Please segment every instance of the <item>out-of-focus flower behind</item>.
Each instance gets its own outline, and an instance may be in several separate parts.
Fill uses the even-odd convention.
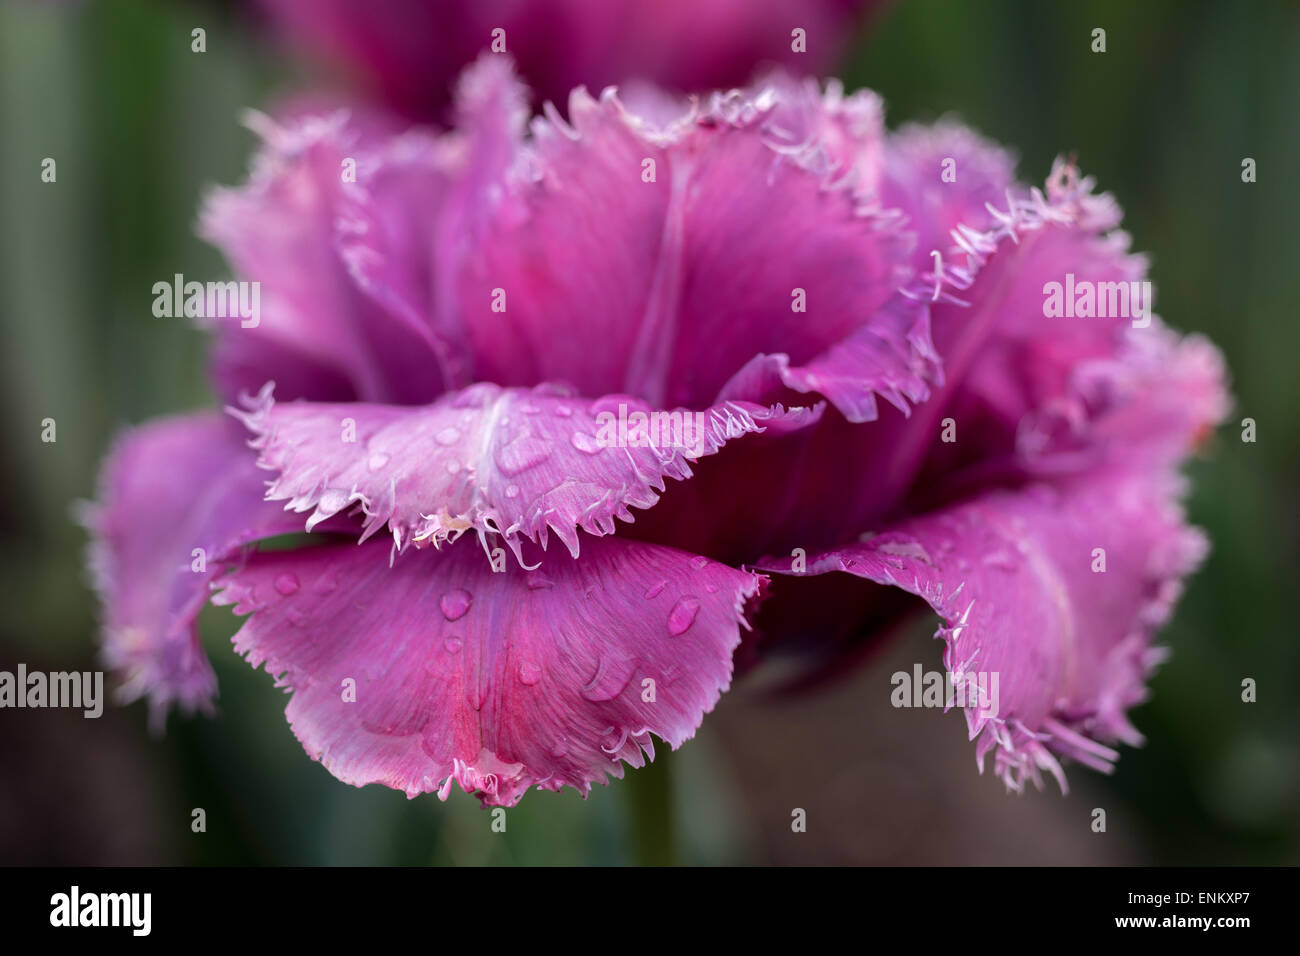
[[[594,93],[610,84],[644,80],[676,94],[744,85],[766,63],[817,76],[832,68],[876,0],[648,0],[644,2],[603,2],[599,0],[395,0],[378,4],[362,0],[255,0],[289,46],[341,68],[359,88],[410,119],[442,120],[457,74],[483,51],[508,52],[539,99],[563,103],[572,89],[583,84]]]

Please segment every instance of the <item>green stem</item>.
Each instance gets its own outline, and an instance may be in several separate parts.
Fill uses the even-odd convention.
[[[628,814],[628,840],[631,860],[640,866],[670,866],[676,863],[674,836],[670,756],[665,743],[659,751],[654,762],[639,770],[629,772],[625,785],[630,782]]]

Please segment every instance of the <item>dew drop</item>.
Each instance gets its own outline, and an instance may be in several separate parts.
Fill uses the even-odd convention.
[[[295,593],[299,590],[299,582],[296,576],[290,572],[284,572],[275,579],[274,584],[276,591],[285,596],[291,595]]]
[[[454,444],[460,439],[461,435],[459,431],[453,427],[446,427],[438,432],[435,437],[435,441],[439,444],[445,446],[449,446]]]
[[[660,594],[665,588],[667,584],[666,580],[662,580],[647,589],[644,595],[645,599],[652,599]]]
[[[455,621],[461,618],[468,612],[471,602],[471,595],[463,589],[454,589],[445,593],[440,600],[440,609],[445,618],[449,621]]]
[[[291,624],[298,627],[302,627],[306,623],[307,617],[303,611],[297,608],[290,608],[286,615]]]
[[[458,409],[471,408],[482,408],[489,396],[496,391],[495,386],[485,383],[480,383],[463,390],[453,402],[453,407]]]
[[[381,452],[370,455],[368,462],[368,467],[369,471],[374,472],[379,470],[386,466],[389,461],[389,455]]]
[[[559,405],[556,409],[557,416],[564,418],[569,418],[572,414],[572,409],[566,405]]]
[[[530,662],[526,662],[520,665],[519,672],[519,680],[526,686],[534,686],[541,680],[542,674],[540,667]]]
[[[1004,550],[1000,550],[988,554],[983,557],[982,562],[985,566],[1004,571],[1013,571],[1016,567],[1016,563],[1011,554]]]
[[[445,650],[451,654],[455,654],[459,652],[462,646],[462,642],[459,638],[451,637],[444,640],[443,645]]]
[[[892,541],[878,545],[878,550],[883,553],[903,558],[910,558],[918,560],[927,565],[933,566],[933,561],[923,545],[917,541]]]
[[[694,567],[698,569],[702,569],[706,567],[709,562],[708,558],[701,556],[695,556],[691,562]]]
[[[510,484],[505,491],[505,496],[508,498],[514,498],[518,496],[520,492],[518,486],[514,484]]]
[[[595,672],[580,692],[584,699],[594,702],[603,702],[612,700],[621,695],[630,683],[634,674],[635,666],[634,662],[622,655],[607,653],[598,656]]]
[[[323,595],[333,592],[338,587],[338,579],[336,574],[332,570],[318,578],[314,584],[312,589],[315,593]]]
[[[668,618],[668,628],[671,635],[676,636],[683,635],[693,624],[699,611],[700,603],[696,598],[686,597],[681,599],[673,606]]]
[[[592,436],[579,432],[574,432],[571,437],[571,443],[578,450],[587,454],[598,454],[603,450],[601,445]]]
[[[552,452],[552,446],[548,441],[537,439],[526,433],[497,449],[496,462],[503,474],[512,476],[539,465],[548,459]]]
[[[452,460],[446,463],[446,469],[449,474],[456,475],[461,469],[461,465],[458,461]]]

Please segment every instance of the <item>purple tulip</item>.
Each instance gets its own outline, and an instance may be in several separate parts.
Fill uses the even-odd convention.
[[[1151,315],[1145,260],[1129,253],[1116,203],[1059,162],[1042,190],[1020,186],[1006,153],[952,122],[885,133],[877,96],[781,78],[638,115],[611,89],[532,119],[507,58],[487,55],[462,77],[453,131],[388,133],[384,123],[342,112],[255,123],[267,142],[245,187],[211,194],[201,224],[244,281],[261,283],[261,321],[215,317],[214,384],[232,412],[187,415],[130,431],[109,458],[90,521],[105,616],[104,652],[131,696],[149,696],[154,712],[207,706],[216,684],[194,626],[209,590],[246,619],[233,644],[292,694],[286,715],[308,753],[344,782],[447,795],[453,781],[488,805],[513,805],[528,787],[588,789],[653,757],[653,735],[676,747],[689,738],[732,680],[734,655],[809,648],[842,669],[853,640],[926,603],[938,614],[949,675],[997,674],[998,707],[966,706],[971,737],[1011,788],[1060,772],[1059,757],[1109,770],[1116,742],[1140,742],[1128,718],[1161,654],[1151,643],[1206,543],[1181,517],[1179,464],[1227,412],[1220,354],[1199,336],[1179,337]],[[307,529],[314,547],[257,551],[254,541]]]
[[[748,82],[759,64],[773,64],[817,75],[832,68],[872,0],[639,0],[635,3],[592,0],[412,0],[256,0],[278,33],[290,43],[339,66],[366,93],[409,118],[440,120],[458,73],[484,51],[507,52],[541,99],[564,103],[570,90],[585,83],[591,90],[630,80],[646,80],[679,92],[733,87]]]

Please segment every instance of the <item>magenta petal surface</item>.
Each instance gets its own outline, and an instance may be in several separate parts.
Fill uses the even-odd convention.
[[[914,405],[929,399],[931,383],[942,384],[941,361],[930,340],[930,287],[922,281],[913,288],[899,292],[873,314],[870,321],[801,367],[792,366],[788,354],[757,355],[729,380],[720,392],[723,399],[775,400],[783,388],[804,394],[812,393],[824,396],[850,423],[873,422],[878,416],[878,397],[882,397],[906,416]]]
[[[429,317],[398,308],[379,267],[357,250],[357,232],[366,232],[369,246],[384,249],[391,264],[397,244],[402,247],[402,282],[430,253],[425,227],[448,187],[435,159],[442,147],[425,134],[413,132],[395,140],[377,135],[374,124],[343,111],[295,118],[279,124],[259,114],[251,123],[265,141],[246,186],[214,190],[208,197],[201,218],[201,233],[225,252],[239,281],[259,283],[260,313],[255,326],[238,317],[211,318],[217,337],[213,376],[223,396],[230,399],[274,379],[285,396],[320,400],[427,401],[444,391],[446,348],[434,333]]]
[[[596,535],[614,533],[614,519],[634,520],[629,508],[649,508],[659,500],[666,478],[689,479],[692,461],[717,452],[726,441],[771,427],[779,432],[815,422],[818,412],[808,409],[786,410],[730,401],[700,412],[679,409],[663,413],[630,396],[608,396],[593,403],[557,386],[506,390],[484,382],[423,407],[273,402],[269,387],[243,411],[231,409],[252,430],[261,467],[280,473],[266,494],[297,512],[311,511],[307,529],[356,505],[364,516],[362,541],[387,524],[397,547],[439,545],[468,531],[502,534],[519,555],[519,535],[546,546],[550,530],[577,556],[579,528]]]
[[[913,264],[920,270],[932,270],[934,250],[947,257],[957,237],[968,231],[986,232],[998,225],[997,214],[1009,208],[1008,190],[1018,197],[1024,190],[1015,182],[1015,162],[1010,153],[954,120],[943,120],[933,125],[909,124],[886,137],[880,184],[882,202],[905,216],[905,229],[915,237]]]
[[[997,714],[964,710],[982,769],[985,753],[996,748],[995,770],[1011,789],[1020,789],[1027,779],[1039,784],[1044,769],[1066,786],[1056,758],[1062,755],[1107,772],[1118,755],[1110,744],[1142,742],[1125,712],[1146,697],[1146,679],[1165,652],[1151,646],[1152,635],[1164,623],[1181,590],[1183,577],[1195,569],[1207,549],[1203,534],[1186,526],[1175,503],[1181,479],[1110,471],[1054,487],[1043,483],[1015,492],[995,492],[942,511],[898,523],[854,543],[808,558],[806,574],[843,571],[881,584],[897,586],[924,599],[943,618],[936,636],[945,642],[943,663],[958,683],[964,674],[998,675]],[[791,574],[791,561],[760,561],[762,570]]]
[[[1043,190],[1009,189],[1003,209],[978,210],[964,201],[958,204],[988,228],[958,227],[936,273],[939,296],[930,310],[930,333],[942,363],[943,382],[911,418],[887,413],[857,445],[855,467],[876,477],[869,494],[854,506],[851,523],[867,525],[901,508],[926,508],[936,500],[1037,475],[1077,470],[1097,462],[1098,453],[1047,456],[1051,451],[1085,451],[1089,419],[1117,413],[1122,404],[1145,401],[1160,376],[1158,364],[1138,357],[1152,350],[1173,353],[1177,340],[1153,318],[1147,327],[1135,329],[1129,317],[1069,317],[1044,315],[1045,285],[1072,277],[1080,283],[1140,283],[1146,279],[1146,260],[1129,252],[1129,236],[1118,228],[1121,213],[1110,195],[1093,193],[1094,183],[1068,164],[1058,163]],[[1121,383],[1135,381],[1134,372],[1121,371],[1131,358],[1145,368],[1143,388],[1124,388]],[[1211,398],[1188,407],[1213,412],[1217,402]],[[1185,453],[1187,428],[1170,444]],[[954,440],[940,441],[945,426],[954,429]],[[1222,392],[1208,379],[1199,392]],[[1128,446],[1138,447],[1136,431]]]
[[[117,442],[102,471],[98,500],[85,510],[84,521],[91,533],[90,565],[102,603],[102,652],[105,664],[117,674],[124,699],[149,698],[152,721],[158,725],[173,702],[186,710],[208,707],[216,691],[215,676],[199,642],[195,619],[208,598],[208,582],[230,561],[241,557],[243,546],[258,539],[295,531],[299,522],[263,499],[264,479],[236,424],[223,416],[207,413],[164,419],[129,431]]]
[[[358,786],[378,782],[413,795],[436,790],[445,799],[453,781],[488,805],[512,806],[530,786],[556,790],[568,785],[582,792],[653,757],[652,734],[676,747],[689,738],[729,684],[747,599],[756,595],[763,578],[670,549],[600,537],[584,543],[581,560],[550,551],[537,571],[513,566],[495,574],[474,542],[405,554],[390,569],[382,545],[332,545],[291,553],[261,553],[224,580],[214,600],[250,617],[233,641],[253,666],[263,665],[293,696],[285,713],[308,753],[342,781]]]
[[[473,364],[455,294],[459,275],[476,255],[485,228],[500,200],[507,174],[515,166],[528,121],[527,90],[521,85],[507,57],[485,55],[465,71],[456,86],[456,129],[435,137],[418,129],[390,141],[369,161],[364,187],[339,227],[339,249],[356,283],[384,308],[430,338],[448,388],[471,383]]]
[[[881,150],[879,116],[864,110],[851,122],[842,121],[843,102],[832,94],[810,105],[805,87],[775,83],[747,93],[716,94],[662,129],[633,116],[611,89],[597,101],[580,89],[570,96],[567,123],[554,112],[534,122],[528,147],[499,211],[484,235],[481,261],[461,279],[460,300],[481,377],[507,385],[531,385],[544,380],[567,381],[584,394],[633,393],[659,407],[708,405],[736,372],[762,352],[799,367],[866,326],[907,280],[908,239],[864,184],[865,170]],[[881,315],[880,339],[868,352],[871,362],[897,362],[900,389],[915,376],[913,352],[924,351],[923,326],[905,317]],[[589,347],[593,320],[600,324],[601,348]],[[862,163],[839,160],[850,153]]]

